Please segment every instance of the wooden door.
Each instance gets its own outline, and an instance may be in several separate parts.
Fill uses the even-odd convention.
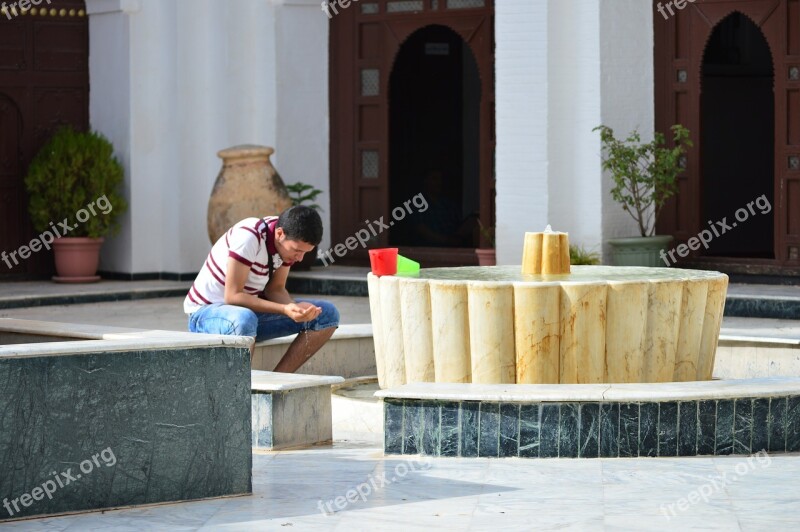
[[[387,0],[363,1],[333,15],[331,22],[330,61],[332,244],[342,243],[360,229],[381,218],[388,224],[396,207],[390,200],[390,166],[389,87],[392,68],[403,43],[418,30],[433,25],[444,26],[457,33],[468,46],[477,64],[481,86],[479,159],[480,217],[486,225],[494,225],[494,203],[493,154],[494,150],[493,5],[492,0],[427,0],[405,1]],[[477,263],[473,248],[401,248],[402,253],[424,261],[427,266]],[[366,250],[358,247],[336,263],[363,263],[367,258]],[[389,242],[389,228],[373,236],[368,247],[386,246]]]
[[[686,241],[708,227],[709,222],[703,214],[704,194],[718,194],[723,202],[731,189],[703,190],[703,85],[702,81],[704,54],[716,27],[737,12],[756,26],[769,46],[774,80],[772,86],[774,132],[772,202],[774,224],[772,252],[769,257],[739,257],[739,262],[763,266],[762,272],[796,271],[800,263],[800,0],[698,0],[666,17],[658,11],[658,2],[654,2],[655,45],[656,129],[666,133],[670,125],[680,123],[690,128],[695,146],[686,158],[686,171],[679,179],[679,194],[664,209],[658,225],[659,233],[672,234],[676,240],[673,245]],[[730,201],[726,206],[729,222],[734,220],[734,213],[744,206]],[[752,113],[752,109],[741,107],[725,110],[730,113]],[[695,255],[703,255],[702,247]]]
[[[28,203],[23,180],[32,158],[59,125],[70,124],[84,130],[89,127],[88,24],[83,0],[60,0],[49,4],[43,1],[39,6],[23,12],[18,8],[7,7],[5,12],[0,12],[0,251],[10,252],[29,242],[37,235],[30,223],[27,211]],[[16,264],[0,262],[0,277],[7,279],[45,276],[53,271],[51,254],[43,250]]]

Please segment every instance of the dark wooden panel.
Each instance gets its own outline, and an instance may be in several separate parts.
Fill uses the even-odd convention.
[[[375,60],[380,58],[381,52],[381,35],[380,30],[381,28],[379,23],[365,23],[359,25],[359,58],[366,60]]]
[[[786,181],[787,186],[786,189],[787,198],[786,213],[786,230],[787,236],[796,242],[800,241],[800,178],[796,179],[791,179]]]
[[[3,139],[0,143],[0,184],[16,183],[21,170],[21,148],[20,144],[22,129],[22,113],[17,103],[10,96],[0,92],[0,139]]]
[[[26,68],[25,53],[26,32],[27,26],[21,21],[6,21],[0,22],[0,70],[22,70]]]
[[[86,53],[88,40],[88,26],[79,19],[73,21],[63,22],[55,20],[40,20],[34,22],[34,68],[40,71],[85,71],[88,67],[88,54]]]
[[[380,135],[382,134],[381,123],[380,107],[375,105],[364,105],[360,107],[360,116],[358,137],[360,141],[376,141],[380,140]]]
[[[787,92],[787,130],[786,141],[788,145],[800,146],[800,90],[791,90]]]
[[[789,55],[796,56],[800,56],[800,0],[789,0],[787,8],[787,50]]]

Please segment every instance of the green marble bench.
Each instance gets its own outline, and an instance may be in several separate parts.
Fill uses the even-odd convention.
[[[251,405],[249,349],[252,339],[235,337],[0,319],[0,438],[0,462],[4,465],[0,480],[0,520],[35,516],[246,494],[252,492],[251,470],[252,462],[250,412]]]

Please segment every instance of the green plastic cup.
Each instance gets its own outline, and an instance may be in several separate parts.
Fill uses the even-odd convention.
[[[397,255],[397,273],[418,273],[420,269],[420,264],[417,262],[402,256],[403,255]]]

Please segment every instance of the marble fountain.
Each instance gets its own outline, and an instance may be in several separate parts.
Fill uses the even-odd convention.
[[[568,236],[548,231],[526,234],[522,266],[422,269],[415,275],[367,276],[380,392],[375,394],[384,400],[384,445],[386,454],[424,454],[445,456],[600,457],[746,454],[764,449],[775,452],[800,451],[800,378],[711,380],[729,278],[723,273],[669,268],[578,266],[569,265]]]
[[[379,383],[382,388],[391,388],[411,382],[498,384],[563,384],[668,382],[710,380],[729,278],[722,273],[679,269],[594,266],[570,266],[565,233],[529,233],[529,240],[544,239],[545,245],[525,245],[524,266],[476,267],[426,269],[414,277],[369,275],[369,290]],[[546,246],[550,237],[563,245]],[[547,262],[549,248],[556,248]]]

